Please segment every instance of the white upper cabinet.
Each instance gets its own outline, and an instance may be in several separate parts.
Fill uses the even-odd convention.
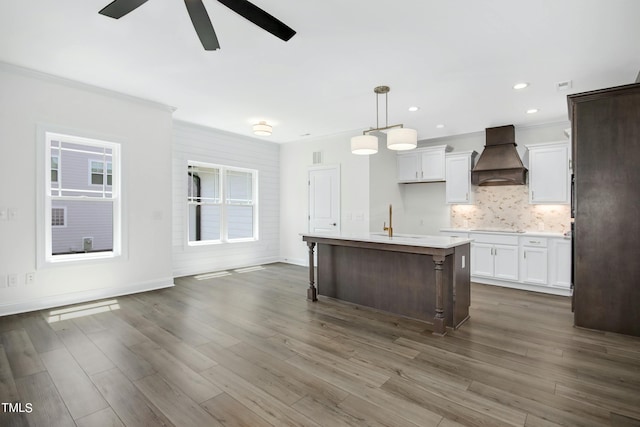
[[[526,146],[529,157],[529,202],[532,204],[564,204],[570,202],[570,150],[568,141],[545,143]]]
[[[446,181],[446,202],[450,204],[472,204],[471,172],[474,157],[478,154],[474,151],[467,151],[456,153],[447,153],[445,157],[446,173],[445,171]]]
[[[397,174],[398,182],[403,183],[444,181],[446,168],[445,163],[445,153],[451,150],[451,146],[446,145],[420,148],[405,152],[399,152],[397,155]]]

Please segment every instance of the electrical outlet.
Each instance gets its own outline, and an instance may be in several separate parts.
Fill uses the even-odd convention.
[[[25,278],[25,284],[27,285],[34,284],[35,282],[35,272],[29,272],[31,273],[26,273]]]
[[[12,221],[17,219],[18,215],[18,210],[14,208],[9,208],[8,211],[8,220]]]
[[[8,277],[7,283],[9,287],[16,287],[18,284],[18,278],[17,274],[9,274]]]
[[[0,220],[6,220],[8,219],[8,215],[7,210],[6,208],[0,208]]]

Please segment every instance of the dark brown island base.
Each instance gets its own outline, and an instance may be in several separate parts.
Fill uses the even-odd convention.
[[[317,301],[317,294],[431,323],[433,324],[433,334],[445,335],[448,327],[457,328],[469,318],[470,292],[470,239],[443,236],[395,235],[391,238],[384,234],[370,233],[356,236],[335,236],[302,234],[303,241],[307,242],[309,250],[309,271],[310,285],[308,291],[308,300]],[[314,251],[317,246],[317,291],[315,284]]]

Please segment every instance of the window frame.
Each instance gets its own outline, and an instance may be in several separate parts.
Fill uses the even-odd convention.
[[[103,260],[118,258],[124,255],[123,250],[123,201],[121,189],[122,172],[121,163],[121,143],[103,137],[81,136],[82,132],[39,125],[38,174],[40,176],[38,190],[38,203],[39,207],[38,222],[38,249],[37,264],[38,268],[70,263],[71,262],[83,262]],[[112,249],[108,251],[99,251],[87,253],[59,254],[53,254],[52,217],[52,204],[54,200],[104,201],[112,204]],[[60,174],[64,172],[58,153],[58,178],[57,182],[51,180],[51,157],[56,148],[52,148],[52,141],[57,141],[111,150],[112,176],[112,186],[103,185],[103,197],[68,196],[60,197],[52,196],[52,190],[60,192],[62,183]],[[68,222],[65,207],[65,227]],[[106,197],[107,192],[110,196]]]
[[[186,201],[186,234],[185,232],[187,246],[193,247],[245,242],[259,241],[259,200],[258,195],[259,171],[255,169],[245,168],[211,163],[192,160],[187,160],[187,172],[189,173],[190,167],[194,167],[206,169],[217,169],[219,173],[218,191],[219,197],[219,203],[198,203],[193,201],[194,197],[189,194],[189,184],[187,180],[186,192],[187,194]],[[205,204],[216,206],[220,206],[220,238],[215,240],[208,240],[190,241],[190,226],[191,224],[190,205]],[[247,204],[227,203],[227,171],[247,173],[251,174],[251,185],[252,193],[251,202]],[[253,232],[251,237],[229,238],[228,234],[229,206],[252,206],[252,230]]]

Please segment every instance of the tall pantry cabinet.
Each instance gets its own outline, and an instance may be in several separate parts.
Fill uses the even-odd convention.
[[[573,156],[574,189],[573,206],[575,219],[573,264],[574,280],[574,321],[576,326],[631,335],[640,336],[640,84],[627,85],[568,96]]]

